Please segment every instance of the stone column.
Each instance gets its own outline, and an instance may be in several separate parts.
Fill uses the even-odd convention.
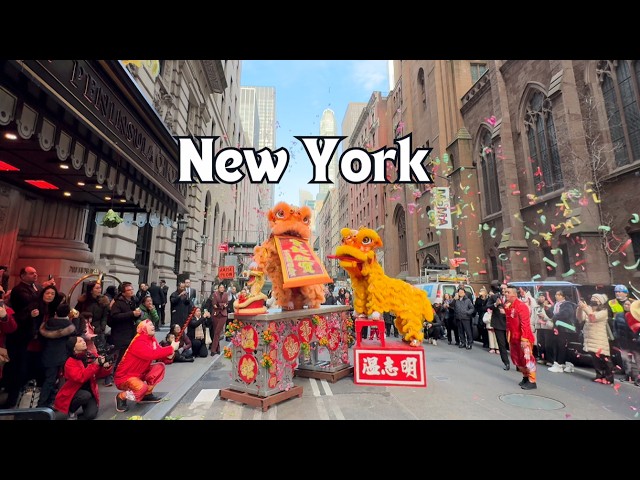
[[[16,244],[17,250],[12,274],[17,281],[18,270],[26,265],[33,266],[39,273],[39,282],[45,281],[48,275],[53,275],[59,290],[66,294],[75,281],[83,275],[96,271],[93,254],[84,241],[84,236],[86,221],[86,210],[82,207],[71,203],[57,202],[42,199],[30,200],[18,194],[19,204],[13,205],[12,211],[16,212],[19,224]]]

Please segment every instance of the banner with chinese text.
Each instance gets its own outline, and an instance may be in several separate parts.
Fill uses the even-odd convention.
[[[284,281],[283,288],[292,288],[317,284],[331,283],[332,281],[325,268],[307,241],[297,237],[275,235],[274,240],[280,257]]]
[[[354,348],[354,383],[365,385],[396,386],[427,387],[426,370],[424,348],[418,348],[401,345],[397,347],[387,345],[386,348],[358,347]]]

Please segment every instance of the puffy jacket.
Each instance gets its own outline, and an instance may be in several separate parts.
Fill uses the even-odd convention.
[[[454,306],[455,318],[466,320],[470,319],[474,315],[475,309],[473,303],[470,298],[465,295],[462,299],[455,299]]]

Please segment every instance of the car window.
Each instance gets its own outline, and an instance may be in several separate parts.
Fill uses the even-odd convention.
[[[452,285],[443,285],[443,295],[447,293],[452,297],[454,297],[456,292],[456,287]]]
[[[467,286],[464,287],[467,296],[473,301],[474,299],[474,293],[471,287]]]

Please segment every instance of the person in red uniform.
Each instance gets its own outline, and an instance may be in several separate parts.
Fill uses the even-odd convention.
[[[507,287],[505,308],[507,327],[507,335],[509,339],[510,356],[512,361],[516,367],[523,375],[523,379],[519,384],[523,390],[531,390],[537,388],[536,377],[536,361],[533,355],[533,348],[534,336],[531,328],[529,307],[518,298],[518,292],[516,288],[512,287]]]
[[[163,380],[165,373],[165,362],[153,362],[173,355],[179,347],[179,342],[175,341],[170,345],[165,347],[160,346],[155,336],[155,327],[152,321],[148,319],[139,323],[136,329],[137,333],[128,347],[116,369],[114,380],[116,387],[121,391],[116,396],[116,411],[125,413],[129,408],[127,404],[127,399],[141,403],[157,403],[162,399],[154,395],[152,390]]]
[[[1,284],[0,287],[0,379],[2,379],[3,366],[8,363],[10,359],[5,345],[6,335],[13,333],[17,328],[17,323],[14,316],[14,312],[12,308],[4,304],[3,295],[4,297],[4,291]]]
[[[64,375],[65,381],[55,397],[54,410],[69,415],[69,419],[92,420],[96,418],[98,414],[100,397],[96,377],[100,372],[104,376],[112,371],[112,366],[102,357],[89,353],[86,341],[80,336],[70,336],[66,342],[66,349],[69,356],[64,365]],[[82,413],[76,416],[76,412],[82,406]]]

